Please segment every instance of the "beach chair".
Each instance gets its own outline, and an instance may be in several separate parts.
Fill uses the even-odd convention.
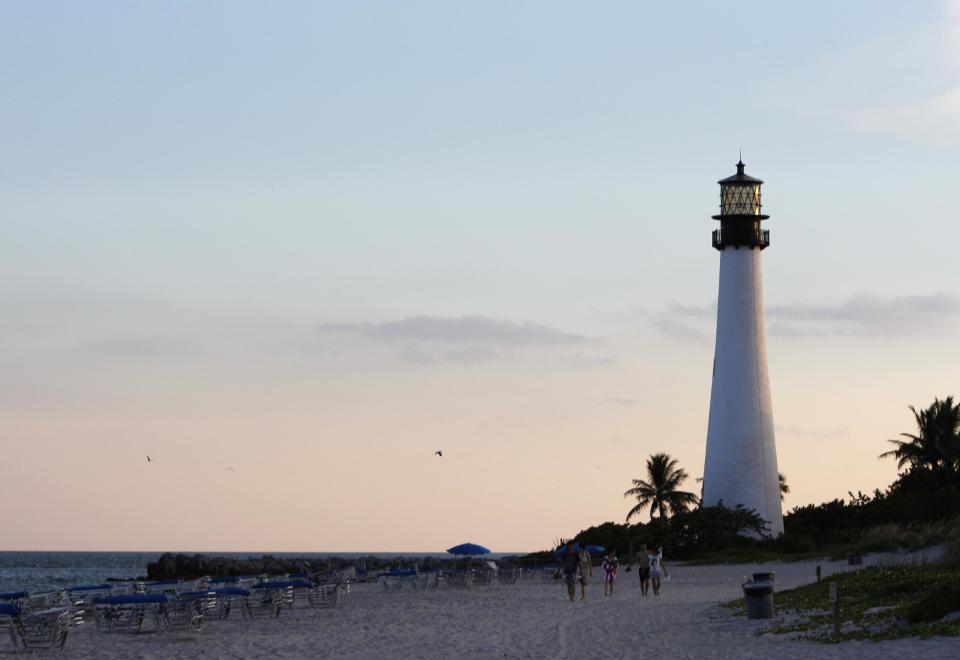
[[[6,592],[0,593],[0,602],[16,605],[24,603],[29,599],[29,593],[26,591],[17,591],[15,592]]]
[[[238,611],[243,619],[249,618],[248,609],[248,600],[251,594],[249,590],[235,585],[211,588],[209,592],[213,597],[208,614],[208,621],[211,617],[220,620],[228,619],[232,611]]]
[[[21,612],[19,604],[8,602],[0,602],[0,629],[6,632],[14,649],[18,648],[19,645],[16,630],[16,621],[20,616]]]
[[[407,585],[416,590],[416,585],[418,573],[415,569],[392,569],[386,572],[382,572],[377,575],[380,581],[385,590],[400,589]]]
[[[65,590],[70,605],[75,608],[79,609],[90,610],[97,599],[111,595],[113,591],[113,585],[105,583],[106,584],[84,585],[69,587]]]
[[[64,608],[69,607],[70,603],[67,601],[64,590],[56,590],[54,591],[42,592],[30,594],[26,601],[27,606],[33,609],[41,609]]]
[[[175,596],[183,583],[178,579],[163,580],[139,583],[139,587],[137,591],[144,594],[155,595],[159,594],[171,596]]]
[[[0,629],[6,629],[14,649],[32,650],[62,650],[66,641],[71,626],[83,623],[79,613],[68,608],[30,609],[13,603],[0,603]]]
[[[314,585],[307,594],[307,601],[312,608],[331,608],[335,607],[342,597],[349,592],[349,581],[342,582]]]
[[[157,633],[166,628],[166,615],[165,606],[170,598],[163,594],[124,594],[99,597],[94,602],[94,620],[98,630],[105,633],[137,633],[151,631]],[[152,625],[148,628],[144,628],[148,621]]]
[[[550,579],[559,579],[560,575],[560,565],[545,565],[540,568],[541,574],[541,578],[545,580]]]
[[[511,569],[499,569],[497,573],[498,582],[502,585],[507,585],[516,584],[519,578],[520,572],[523,569],[516,568]]]
[[[474,586],[487,586],[491,584],[494,573],[493,571],[486,569],[475,569],[470,571],[471,584]]]
[[[204,622],[206,614],[211,611],[215,612],[217,607],[216,596],[212,592],[201,590],[190,592],[182,592],[174,598],[169,598],[163,607],[163,622],[167,630],[174,631],[186,631],[199,630]]]
[[[422,590],[436,589],[439,584],[439,572],[436,570],[427,571],[418,573],[417,579],[414,585],[417,589]]]
[[[460,588],[469,589],[472,581],[472,576],[470,571],[463,569],[444,569],[441,574],[442,581],[445,588]]]
[[[287,581],[272,581],[268,580],[252,586],[249,590],[249,595],[245,601],[245,610],[250,618],[277,618],[282,609],[292,607],[294,600],[294,587]]]

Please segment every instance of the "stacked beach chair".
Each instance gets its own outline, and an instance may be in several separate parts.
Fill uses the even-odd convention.
[[[224,620],[232,615],[244,621],[276,618],[285,610],[294,608],[331,609],[349,592],[349,580],[332,574],[232,577],[186,581],[174,580],[147,582],[81,585],[54,592],[32,595],[25,591],[0,593],[0,638],[7,637],[14,650],[58,650],[63,648],[71,628],[91,620],[102,634],[156,633],[200,631],[205,622]]]
[[[51,592],[31,596],[27,591],[0,593],[0,632],[5,631],[14,649],[27,651],[42,650],[59,650],[63,648],[71,627],[82,623],[81,613],[66,602],[63,592]]]

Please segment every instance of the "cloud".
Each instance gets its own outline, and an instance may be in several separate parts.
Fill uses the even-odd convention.
[[[499,359],[503,354],[483,347],[474,346],[461,349],[450,350],[443,353],[443,357],[446,361],[469,363],[478,363],[491,362]]]
[[[782,336],[856,336],[889,337],[922,336],[937,334],[950,330],[960,316],[960,299],[950,294],[940,293],[928,295],[915,295],[887,298],[866,294],[858,294],[840,303],[832,305],[812,305],[799,303],[771,306],[766,309],[767,318],[780,322],[777,326]]]
[[[323,323],[318,326],[317,331],[325,335],[335,334],[356,336],[375,341],[417,341],[438,344],[482,344],[508,347],[569,345],[587,342],[588,338],[582,335],[565,332],[532,322],[514,322],[473,315],[456,318],[448,318],[420,315],[398,320],[374,323]]]
[[[406,362],[419,365],[427,366],[435,364],[437,361],[433,355],[425,351],[414,348],[407,348],[399,353],[400,359]]]
[[[672,318],[660,318],[654,321],[654,326],[664,335],[672,339],[697,343],[702,344],[706,343],[707,339],[705,332],[691,325],[676,320]]]
[[[952,332],[960,319],[960,299],[949,293],[892,297],[886,298],[870,294],[860,293],[838,303],[826,304],[794,303],[768,306],[765,311],[770,335],[791,339],[838,337],[876,337],[891,338],[940,335]],[[655,327],[670,337],[701,342],[716,313],[715,307],[668,303],[667,314],[654,321]]]
[[[716,312],[716,303],[709,306],[684,304],[674,301],[667,302],[667,310],[671,315],[695,318],[705,318],[714,319]]]

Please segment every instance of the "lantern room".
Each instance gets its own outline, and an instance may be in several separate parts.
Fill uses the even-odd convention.
[[[745,174],[745,166],[741,159],[736,165],[737,170],[736,174],[718,181],[720,188],[720,214],[712,217],[721,222],[721,228],[713,232],[713,247],[719,250],[729,247],[736,249],[742,247],[763,249],[769,245],[769,231],[760,229],[760,222],[770,216],[762,214],[761,192],[762,180]]]

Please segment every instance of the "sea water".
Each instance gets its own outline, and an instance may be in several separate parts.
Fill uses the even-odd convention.
[[[142,578],[146,575],[147,564],[158,560],[163,552],[64,552],[0,551],[0,593],[4,592],[25,590],[33,593],[86,584],[99,584],[111,579],[130,579]],[[451,558],[448,553],[402,553],[392,552],[364,553],[300,553],[278,552],[204,552],[208,557],[221,556],[235,558],[260,557],[264,555],[310,559],[323,559],[334,556],[349,559],[354,558],[358,560],[368,557],[387,559],[413,560],[426,557],[439,558]],[[509,553],[494,553],[483,558],[496,559]],[[187,556],[197,552],[182,552]]]

